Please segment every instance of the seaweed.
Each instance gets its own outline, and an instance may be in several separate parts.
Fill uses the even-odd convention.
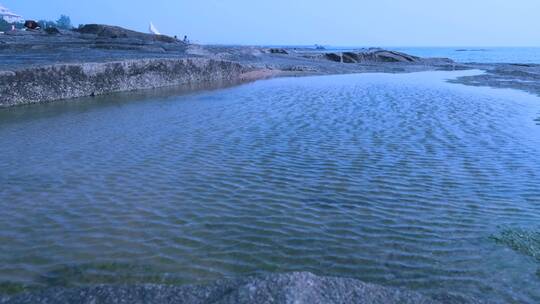
[[[508,247],[517,252],[531,257],[540,263],[540,230],[511,229],[506,229],[496,235],[492,235],[491,238],[497,243]]]
[[[4,281],[0,282],[0,299],[2,295],[14,295],[16,294],[26,292],[35,289],[36,287],[29,286],[25,284],[7,281]]]

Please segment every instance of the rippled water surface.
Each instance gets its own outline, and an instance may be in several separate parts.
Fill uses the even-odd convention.
[[[535,120],[540,116],[540,98],[516,91],[469,87],[446,83],[444,79],[472,72],[434,72],[401,75],[377,74],[280,79],[259,82],[238,87],[179,96],[130,97],[110,96],[83,102],[66,102],[0,110],[0,283],[0,288],[15,290],[22,286],[60,286],[100,283],[198,283],[219,278],[268,272],[309,271],[319,274],[353,277],[379,284],[404,287],[430,294],[450,293],[502,301],[533,303],[540,300],[540,262],[493,241],[490,236],[504,228],[537,229],[540,225],[540,127]]]

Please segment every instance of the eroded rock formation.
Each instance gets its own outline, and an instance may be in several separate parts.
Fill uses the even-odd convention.
[[[201,58],[190,58],[186,59],[150,59],[130,60],[113,62],[53,65],[48,66],[0,72],[0,107],[87,96],[101,95],[107,93],[145,89],[168,86],[209,82],[242,80],[243,77],[249,77],[250,70],[238,63]]]

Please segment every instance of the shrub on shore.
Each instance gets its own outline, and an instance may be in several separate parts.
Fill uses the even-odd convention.
[[[4,32],[9,31],[11,30],[13,25],[15,25],[16,28],[19,29],[23,28],[23,23],[10,23],[5,20],[2,18],[0,18],[0,31]]]
[[[65,15],[61,15],[59,19],[55,21],[46,20],[42,20],[38,21],[38,25],[39,24],[41,28],[45,29],[53,27],[55,28],[68,30],[73,28],[70,17]]]
[[[68,30],[73,28],[71,20],[69,16],[65,15],[61,15],[58,20],[54,21],[46,20],[40,20],[37,22],[42,29],[46,29],[52,27],[60,29],[64,29]],[[10,23],[0,17],[0,31],[5,32],[11,30],[13,25],[14,25],[16,29],[24,29],[24,23]]]

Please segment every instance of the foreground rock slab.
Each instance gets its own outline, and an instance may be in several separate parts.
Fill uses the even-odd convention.
[[[288,274],[278,274],[234,280],[222,280],[209,285],[193,286],[172,286],[150,285],[126,286],[101,286],[73,289],[51,289],[40,292],[23,294],[8,299],[0,300],[1,304],[78,303],[86,304],[95,303],[105,304],[128,303],[157,303],[161,304],[176,303],[231,303],[293,303],[298,304],[337,303],[398,303],[402,304],[413,303],[442,303],[414,292],[368,284],[354,279],[327,277],[319,277],[309,273],[290,273]]]

